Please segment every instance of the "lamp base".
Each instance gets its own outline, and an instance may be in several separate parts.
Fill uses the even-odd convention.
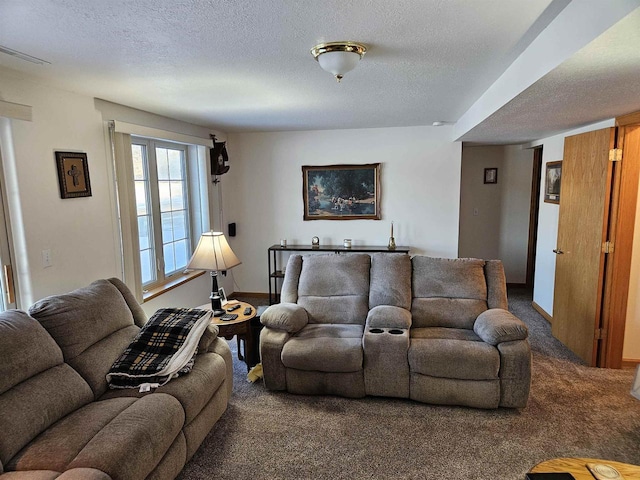
[[[212,285],[212,289],[210,297],[211,303],[211,308],[213,312],[214,317],[219,317],[225,314],[227,312],[222,308],[221,297],[218,292],[217,275],[217,271],[211,271]]]

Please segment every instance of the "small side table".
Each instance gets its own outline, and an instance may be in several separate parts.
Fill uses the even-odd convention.
[[[236,336],[238,337],[238,359],[247,363],[247,370],[251,369],[250,359],[254,357],[253,349],[254,345],[251,324],[251,319],[255,317],[256,313],[256,308],[251,304],[244,302],[239,302],[232,305],[225,305],[225,310],[234,305],[240,305],[240,308],[228,313],[237,314],[238,316],[235,320],[227,321],[220,320],[220,317],[211,317],[211,323],[218,326],[219,330],[218,336],[229,340]],[[206,310],[211,310],[211,304],[205,304],[196,308]],[[244,340],[245,346],[245,353],[243,357],[240,346],[240,340]],[[246,307],[251,307],[251,313],[247,315],[243,313]]]
[[[540,472],[540,473],[557,472],[568,472],[572,474],[576,480],[594,480],[594,478],[586,467],[586,463],[592,463],[607,464],[617,469],[625,480],[636,480],[640,479],[640,466],[613,461],[600,459],[582,458],[555,458],[538,464],[530,470],[531,473]]]

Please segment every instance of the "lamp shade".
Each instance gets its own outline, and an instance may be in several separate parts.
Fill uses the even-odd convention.
[[[241,263],[229,245],[226,238],[222,232],[216,232],[210,231],[202,234],[194,253],[187,266],[187,269],[198,270],[222,271],[231,269]]]
[[[367,50],[366,46],[361,43],[349,42],[333,42],[318,44],[311,49],[311,53],[318,62],[322,69],[333,74],[339,82],[346,73],[354,69]]]
[[[636,373],[633,385],[631,391],[631,395],[640,400],[640,365],[636,368]]]
[[[330,51],[332,52],[327,52],[317,57],[317,60],[322,69],[336,76],[342,76],[355,68],[358,64],[361,56],[357,53],[348,51]]]

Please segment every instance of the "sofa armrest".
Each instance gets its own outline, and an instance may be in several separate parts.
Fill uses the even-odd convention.
[[[410,329],[412,322],[411,312],[400,307],[384,305],[380,305],[371,309],[367,315],[366,324],[366,328],[387,328]]]
[[[216,336],[209,345],[206,351],[220,355],[226,363],[226,377],[225,381],[227,389],[227,398],[231,397],[233,389],[233,357],[227,341],[223,338]],[[218,326],[212,325],[215,329],[217,335]]]
[[[213,324],[209,324],[202,335],[199,341],[198,346],[198,352],[204,352],[208,351],[210,346],[214,340],[218,337],[219,331],[219,327]]]
[[[518,340],[525,340],[528,336],[528,328],[522,321],[508,311],[501,309],[489,309],[478,316],[474,324],[474,332],[485,342],[495,346],[500,343]]]
[[[300,331],[308,322],[308,314],[304,308],[294,303],[280,303],[268,307],[262,314],[260,318],[261,323],[267,327],[278,330],[281,330],[290,333],[294,333]]]

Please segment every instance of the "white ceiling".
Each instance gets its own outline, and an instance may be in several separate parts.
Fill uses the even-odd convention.
[[[327,0],[320,2],[285,0],[4,0],[0,2],[0,45],[52,62],[47,65],[35,65],[0,53],[0,66],[36,76],[65,89],[227,132],[355,128],[428,125],[435,121],[457,122],[565,8],[569,0]],[[640,109],[640,63],[640,16],[636,11],[512,98],[459,135],[464,141],[509,143],[531,140],[555,131]],[[314,61],[308,50],[319,42],[349,40],[365,43],[369,50],[357,68],[339,84]],[[618,91],[631,88],[632,97],[610,104],[610,93],[594,102],[594,95],[613,84]],[[624,52],[623,75],[618,75],[612,65],[620,61]],[[631,4],[636,0],[612,0]],[[586,3],[600,0],[573,0]]]

